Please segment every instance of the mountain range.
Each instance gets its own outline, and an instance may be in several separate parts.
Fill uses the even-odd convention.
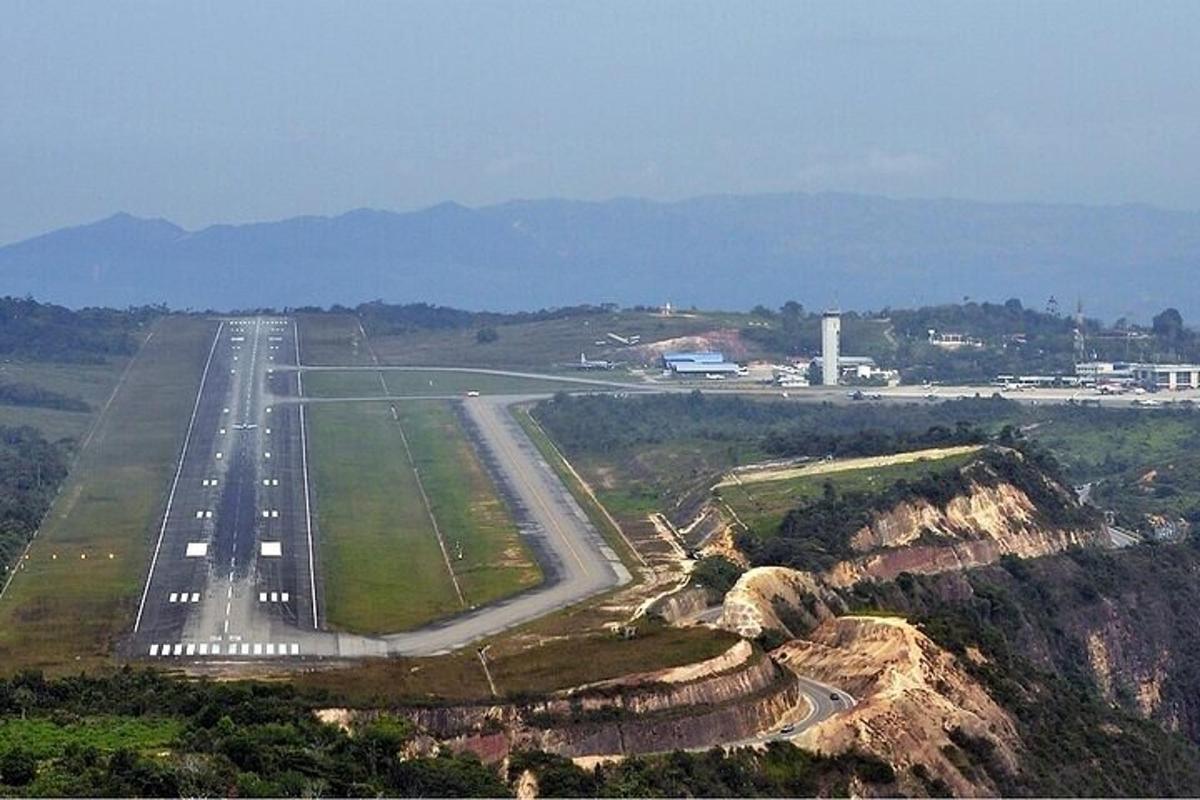
[[[125,213],[0,247],[3,294],[26,295],[71,306],[165,303],[176,309],[218,309],[350,304],[377,298],[392,302],[424,301],[473,309],[508,310],[607,302],[737,309],[795,299],[812,308],[835,305],[860,310],[976,299],[1001,300],[1016,296],[1037,307],[1054,295],[1064,309],[1081,300],[1090,316],[1144,319],[1169,305],[1186,310],[1200,267],[1200,214],[1138,205],[1108,206],[1009,204],[940,199],[900,199],[834,193],[712,196],[667,203],[633,199],[587,202],[555,199],[515,201],[472,209],[451,202],[408,213],[361,209],[333,217],[302,216],[275,222],[212,226],[191,232],[167,220],[138,218]]]

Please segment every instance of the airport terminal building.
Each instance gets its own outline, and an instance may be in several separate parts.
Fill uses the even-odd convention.
[[[1139,364],[1134,367],[1135,379],[1137,383],[1149,389],[1154,388],[1166,390],[1200,389],[1200,365],[1194,364]]]

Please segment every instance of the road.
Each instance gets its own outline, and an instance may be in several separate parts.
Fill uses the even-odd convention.
[[[794,674],[802,697],[805,701],[802,711],[798,708],[783,716],[775,729],[749,738],[728,743],[723,746],[729,749],[743,747],[764,745],[772,741],[790,741],[800,736],[808,730],[836,714],[854,706],[857,701],[850,694],[837,688],[798,674]],[[786,727],[787,733],[782,732]]]
[[[507,405],[520,398],[472,398],[463,404],[468,425],[542,566],[546,579],[536,589],[414,631],[373,638],[325,630],[322,624],[317,526],[307,460],[307,426],[295,322],[284,318],[264,317],[223,321],[211,345],[144,585],[129,649],[132,657],[208,661],[431,654],[448,651],[545,615],[632,580],[630,574],[511,415]]]

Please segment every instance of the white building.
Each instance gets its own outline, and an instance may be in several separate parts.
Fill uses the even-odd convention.
[[[1136,382],[1147,388],[1155,388],[1165,390],[1200,389],[1200,365],[1194,364],[1138,364],[1133,366]]]
[[[840,333],[840,312],[830,310],[823,313],[821,325],[822,341],[822,384],[826,386],[836,386],[839,381]]]

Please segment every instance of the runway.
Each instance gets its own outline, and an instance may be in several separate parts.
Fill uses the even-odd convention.
[[[296,364],[296,331],[293,323],[280,317],[226,320],[218,328],[203,375],[140,600],[131,647],[134,655],[157,657],[270,657],[303,655],[305,635],[319,629],[319,598],[314,584],[316,555],[312,549],[302,433],[303,407],[292,404],[275,405],[270,398],[297,394],[297,372],[278,368]]]
[[[516,397],[470,398],[463,410],[473,437],[546,575],[542,584],[519,595],[414,631],[373,637],[324,630],[322,623],[317,523],[308,465],[306,415],[295,323],[285,318],[261,317],[223,321],[212,343],[143,588],[128,655],[152,660],[219,662],[223,661],[431,654],[449,651],[547,614],[632,580],[627,570],[507,410]]]

